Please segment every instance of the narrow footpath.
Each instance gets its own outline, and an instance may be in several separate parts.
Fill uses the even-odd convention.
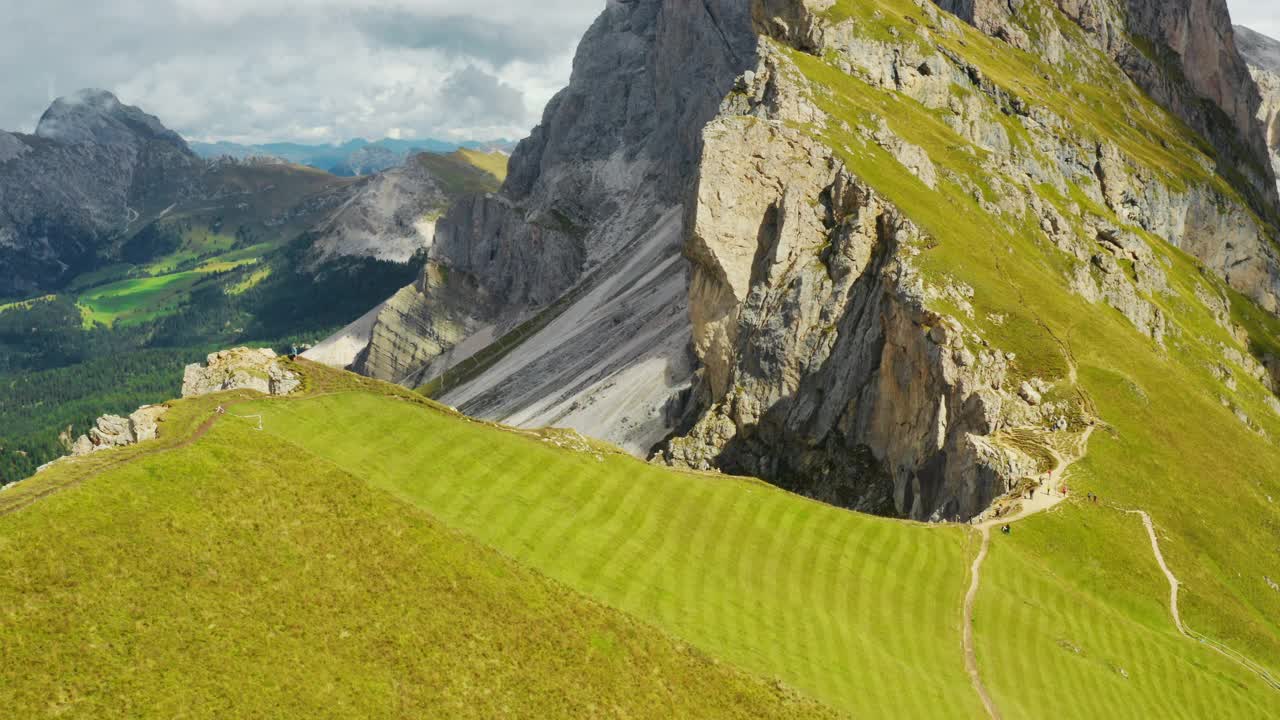
[[[1013,524],[1027,518],[1050,510],[1066,500],[1068,495],[1063,488],[1063,481],[1066,471],[1082,457],[1095,428],[1091,425],[1082,436],[1079,444],[1081,451],[1077,457],[1065,458],[1055,449],[1050,450],[1057,464],[1049,474],[1048,482],[1034,493],[1032,497],[1021,500],[1016,513],[1001,517],[984,515],[976,519],[973,526],[978,530],[982,542],[970,570],[970,585],[965,597],[963,612],[963,644],[966,668],[975,691],[981,699],[989,717],[993,720],[1000,720],[1001,715],[983,682],[979,671],[974,634],[974,608],[980,587],[981,571],[989,550],[991,531],[993,527]]]
[[[1167,564],[1162,552],[1153,522],[1149,514],[1143,510],[1122,510],[1127,513],[1139,515],[1149,536],[1154,557],[1170,584],[1170,611],[1174,625],[1182,636],[1209,647],[1238,665],[1255,674],[1273,689],[1280,691],[1280,681],[1270,674],[1267,669],[1240,653],[1187,627],[1181,618],[1178,601],[1179,597],[1180,583]]]

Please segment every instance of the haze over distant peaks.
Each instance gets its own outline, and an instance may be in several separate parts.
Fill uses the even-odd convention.
[[[286,142],[243,144],[225,141],[191,143],[193,150],[202,157],[210,158],[223,157],[245,158],[250,157],[268,157],[317,168],[342,176],[360,176],[372,174],[402,164],[412,155],[419,152],[448,153],[461,149],[467,149],[510,154],[516,143],[506,139],[487,141],[448,141],[431,138],[415,139],[384,138],[376,141],[358,138],[341,143],[323,144],[309,144]]]

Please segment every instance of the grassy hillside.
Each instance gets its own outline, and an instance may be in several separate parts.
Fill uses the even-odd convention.
[[[778,686],[763,683],[516,564],[336,467],[235,419],[226,419],[192,446],[132,453],[132,461],[107,469],[79,487],[0,517],[0,703],[9,717],[476,717],[821,717],[831,714]],[[165,425],[166,436],[188,432],[223,398],[177,404]],[[0,495],[0,514],[9,495],[21,496],[22,487]],[[80,467],[52,471],[73,477]]]
[[[965,285],[974,289],[972,317],[939,298],[934,309],[960,319],[996,347],[1016,353],[1015,376],[1052,379],[1058,397],[1080,397],[1104,424],[1079,467],[1073,489],[1099,493],[1108,504],[1150,511],[1165,539],[1165,552],[1183,580],[1183,615],[1191,627],[1248,654],[1280,675],[1280,593],[1269,584],[1280,577],[1280,503],[1280,415],[1267,403],[1271,393],[1230,358],[1228,351],[1261,353],[1278,342],[1276,320],[1233,292],[1191,256],[1124,220],[1071,183],[1063,189],[1028,184],[1026,177],[1004,176],[983,161],[991,152],[960,135],[946,122],[950,111],[927,108],[912,98],[837,68],[836,59],[790,54],[811,83],[814,101],[833,117],[831,124],[809,130],[829,144],[857,175],[886,196],[931,237],[919,250],[918,265],[927,279],[938,286]],[[855,21],[855,31],[874,40],[939,45],[969,63],[1006,98],[1031,102],[1071,121],[1075,140],[1086,148],[1099,141],[1113,142],[1134,161],[1175,188],[1202,184],[1238,198],[1195,134],[1141,93],[1108,59],[1091,49],[1055,65],[963,25],[924,37],[930,20],[908,0],[840,1],[830,12]],[[1058,208],[1083,238],[1087,221],[1122,228],[1147,241],[1168,280],[1170,291],[1143,298],[1161,311],[1171,327],[1162,347],[1105,304],[1092,304],[1070,290],[1072,276],[1085,263],[1061,251],[1044,234],[1035,215],[1000,210],[1000,192],[1027,192]],[[885,151],[848,129],[875,125],[878,117],[906,141],[926,150],[943,178],[932,190]],[[1048,166],[1056,162],[1034,146],[1019,118],[998,113],[1018,158]],[[1236,321],[1248,333],[1242,341],[1217,323],[1201,297],[1231,297]],[[1043,0],[1032,0],[1022,18],[1046,18],[1085,48],[1079,29]],[[1057,577],[1073,577],[1077,570],[1062,551],[1041,557],[1042,566]],[[999,629],[1019,637],[1035,637],[1039,617],[1016,615]],[[1136,557],[1115,572],[1139,573]]]
[[[67,462],[0,495],[0,668],[40,668],[41,672],[11,671],[0,686],[16,707],[37,708],[51,696],[88,716],[119,707],[165,709],[196,701],[237,716],[274,706],[325,715],[321,708],[373,708],[372,715],[395,714],[398,702],[428,715],[467,697],[459,716],[562,715],[586,702],[640,716],[812,715],[819,710],[727,668],[781,681],[817,703],[854,716],[971,718],[983,713],[961,659],[961,604],[977,542],[972,529],[892,521],[836,510],[751,480],[677,472],[651,466],[570,433],[513,431],[470,420],[397,388],[306,364],[307,396],[241,401],[190,446],[180,446],[226,397],[176,402],[157,442]],[[1071,503],[995,542],[976,613],[982,673],[1009,717],[1204,717],[1270,717],[1280,710],[1280,694],[1203,646],[1177,635],[1162,603],[1168,596],[1137,519],[1103,507]]]
[[[1017,525],[1013,535],[996,542],[985,566],[978,604],[978,654],[982,673],[1005,717],[1102,718],[1237,718],[1273,716],[1280,708],[1280,693],[1214,651],[1180,635],[1171,621],[1168,605],[1168,584],[1155,561],[1140,517],[1106,506],[1078,505],[1066,511],[1039,516]]]
[[[508,156],[499,152],[485,152],[463,149],[447,155],[425,153],[413,156],[408,162],[417,163],[426,169],[439,180],[442,188],[448,194],[468,194],[496,192],[507,175]]]

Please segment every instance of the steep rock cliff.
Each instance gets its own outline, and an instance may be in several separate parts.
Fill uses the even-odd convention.
[[[1245,27],[1238,25],[1235,29],[1241,55],[1245,59],[1261,93],[1262,101],[1257,115],[1263,127],[1273,168],[1280,178],[1280,41],[1263,35]]]
[[[971,28],[929,2],[832,0],[684,3],[654,1],[611,4],[582,45],[572,86],[552,104],[543,125],[518,150],[504,191],[458,205],[442,224],[427,271],[382,309],[360,366],[367,372],[427,389],[468,412],[516,423],[569,425],[640,451],[665,434],[659,457],[678,465],[749,473],[842,505],[924,519],[963,519],[1050,468],[1056,447],[1075,446],[1098,419],[1089,391],[1080,385],[1072,338],[1075,324],[1089,319],[1150,360],[1236,368],[1253,393],[1265,379],[1246,331],[1235,325],[1226,283],[1274,313],[1280,292],[1272,228],[1257,216],[1267,205],[1253,179],[1218,171],[1225,146],[1249,147],[1255,126],[1216,125],[1231,142],[1207,153],[1202,138],[1149,97],[1112,50],[1127,29],[1111,23],[1104,42],[1077,3],[1071,20],[1050,0],[1015,2],[1001,32]],[[1015,48],[1051,24],[1059,51],[1042,58]]]
[[[1210,141],[1216,149],[1221,173],[1240,173],[1245,191],[1259,212],[1274,217],[1280,212],[1280,202],[1274,189],[1275,171],[1260,159],[1266,143],[1256,117],[1261,102],[1246,65],[1237,50],[1235,34],[1225,0],[1053,0],[1061,11],[1084,31],[1088,41],[1108,54],[1140,88]],[[1023,50],[1043,53],[1055,61],[1078,49],[1071,32],[1046,15],[1038,2],[1025,0],[934,0],[939,6],[974,24],[980,29]]]
[[[685,264],[681,256],[686,199],[696,173],[701,131],[740,72],[755,63],[749,4],[732,0],[649,2],[612,2],[582,40],[570,85],[547,106],[542,124],[515,150],[503,191],[458,203],[439,223],[429,266],[418,283],[390,299],[356,368],[373,376],[416,384],[439,378],[444,399],[473,412],[531,424],[565,424],[596,432],[642,453],[668,433],[667,401],[690,382]]]

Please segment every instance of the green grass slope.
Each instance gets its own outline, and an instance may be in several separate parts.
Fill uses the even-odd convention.
[[[170,714],[178,707],[208,708],[208,715],[534,716],[814,716],[828,707],[855,717],[976,718],[984,712],[964,668],[961,640],[962,604],[978,536],[968,528],[907,523],[837,510],[748,479],[670,471],[562,431],[515,431],[468,419],[399,388],[305,363],[306,392],[290,399],[261,399],[248,393],[174,403],[158,441],[66,462],[0,494],[0,699],[26,716],[64,709],[81,716]],[[1165,605],[1168,593],[1137,518],[1106,507],[1068,504],[994,540],[975,617],[981,672],[1006,717],[1206,717],[1272,717],[1280,708],[1280,695],[1244,669],[1176,633]],[[214,417],[215,404],[234,402],[230,416]]]
[[[573,437],[505,432],[415,405],[366,394],[348,394],[287,403],[256,403],[244,412],[262,413],[266,430],[327,459],[597,599],[655,623],[711,653],[763,675],[778,677],[820,700],[856,715],[875,715],[897,707],[904,717],[971,717],[981,709],[964,673],[959,636],[970,537],[963,529],[916,526],[845,512],[794,496],[755,481],[671,472],[614,452],[566,452],[555,443],[578,445]]]
[[[1163,313],[1171,328],[1162,348],[1104,303],[1090,304],[1069,289],[1071,273],[1082,263],[1050,243],[1035,217],[991,210],[1000,197],[991,170],[981,162],[988,154],[947,125],[949,109],[932,110],[901,93],[839,70],[836,59],[789,53],[810,81],[814,101],[833,118],[829,124],[809,129],[836,151],[850,168],[932,236],[917,258],[922,275],[937,285],[966,285],[974,289],[971,319],[940,299],[934,309],[961,319],[997,347],[1016,353],[1015,378],[1038,377],[1057,381],[1059,397],[1080,397],[1104,425],[1091,441],[1088,456],[1074,468],[1073,490],[1098,492],[1108,504],[1150,511],[1164,538],[1164,551],[1182,583],[1182,614],[1189,626],[1246,654],[1280,676],[1280,592],[1271,587],[1280,575],[1280,416],[1266,403],[1271,392],[1229,359],[1223,349],[1260,354],[1278,346],[1276,319],[1231,291],[1197,260],[1090,200],[1081,188],[1068,184],[1066,195],[1048,186],[1028,187],[1024,178],[1003,176],[1004,192],[1036,192],[1074,224],[1102,222],[1131,231],[1150,245],[1168,278],[1171,291],[1146,298]],[[1226,197],[1238,197],[1193,132],[1141,93],[1108,58],[1089,48],[1076,27],[1045,0],[1029,0],[1019,18],[1054,23],[1082,49],[1056,66],[964,25],[923,35],[930,21],[917,5],[907,0],[840,0],[830,11],[833,17],[854,19],[854,32],[874,40],[941,48],[970,64],[1005,96],[1043,107],[1071,123],[1072,138],[1086,148],[1107,140],[1174,190],[1194,185],[1214,187]],[[943,179],[931,190],[882,149],[847,128],[875,125],[881,117],[898,136],[926,150]],[[1116,550],[1139,535],[1127,525],[1122,534],[1103,536],[1114,572],[1136,576],[1151,570],[1146,554]],[[997,113],[1018,155],[1047,166],[1055,162],[1032,144],[1022,120]],[[1009,625],[978,618],[978,636],[995,643],[994,634],[1035,637],[1038,617],[1015,615]],[[1238,339],[1214,320],[1202,297],[1231,297],[1235,320],[1249,335]],[[1040,568],[1058,577],[1073,578],[1079,558],[1060,551],[1039,556]],[[1085,521],[1066,509],[1059,548],[1080,537],[1072,523]],[[1072,659],[1063,654],[1042,670],[1051,676],[1070,672]],[[1232,371],[1230,382],[1213,374],[1219,366]]]
[[[518,565],[338,468],[233,418],[225,418],[194,444],[107,453],[51,471],[55,477],[0,494],[0,537],[0,707],[5,717],[654,717],[822,718],[830,712],[774,684],[766,684]],[[211,411],[213,399],[177,404],[165,426],[166,436],[174,437]],[[91,466],[97,474],[77,487],[24,506],[18,500],[82,479]]]
[[[1084,505],[1032,518],[1017,525],[1011,537],[996,536],[984,569],[976,613],[977,649],[982,676],[1005,717],[1100,718],[1263,718],[1280,712],[1280,692],[1218,653],[1178,634],[1168,608],[1169,586],[1155,560],[1140,517],[1103,505]]]
[[[966,528],[924,526],[857,515],[808,501],[753,481],[671,472],[563,435],[508,432],[377,395],[357,393],[280,403],[256,403],[267,431],[331,461],[595,598],[659,625],[706,651],[764,675],[774,676],[853,716],[980,717],[982,710],[964,672],[960,649],[960,611],[977,538]],[[1020,530],[993,551],[977,609],[978,649],[984,676],[1012,717],[1058,717],[1043,691],[1015,673],[1027,671],[1066,694],[1091,695],[1104,679],[1094,671],[1071,674],[1075,657],[1058,640],[1095,649],[1092,639],[1061,630],[1062,618],[1031,611],[1021,583],[1045,583],[1054,594],[1037,598],[1068,618],[1073,629],[1102,627],[1106,646],[1134,680],[1112,688],[1076,716],[1201,717],[1199,710],[1216,703],[1231,717],[1266,717],[1280,709],[1280,694],[1211,651],[1178,636],[1165,607],[1168,593],[1137,519],[1111,511],[1111,522],[1096,526],[1097,508],[1068,504],[1052,516],[1047,547]],[[1024,545],[1032,569],[1007,581],[1006,548]],[[589,450],[566,454],[560,445]]]

